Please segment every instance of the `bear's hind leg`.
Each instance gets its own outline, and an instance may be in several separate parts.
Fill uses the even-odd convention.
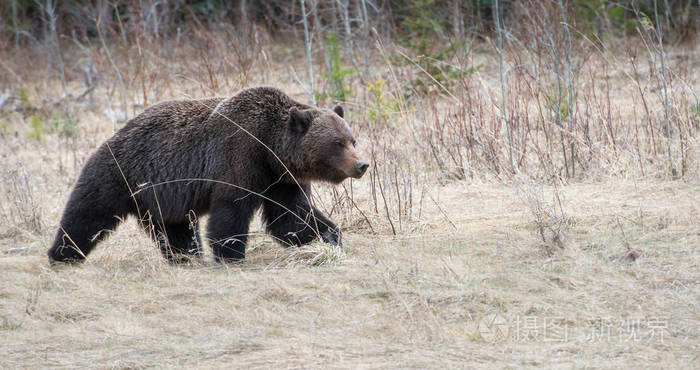
[[[202,245],[197,224],[184,223],[176,224],[165,224],[164,228],[159,224],[153,224],[153,230],[146,230],[158,244],[163,255],[169,262],[175,264],[186,263],[202,257]]]
[[[249,229],[249,224],[255,210],[259,204],[250,198],[238,201],[241,203],[223,201],[215,202],[216,206],[211,211],[208,226],[208,237],[216,261],[221,262],[237,262],[245,259],[245,247],[247,242]]]

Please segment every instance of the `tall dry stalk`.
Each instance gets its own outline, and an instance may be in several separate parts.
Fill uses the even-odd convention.
[[[19,51],[19,36],[18,19],[17,4],[17,0],[11,0],[10,3],[12,16],[13,38],[15,51]]]
[[[316,99],[314,91],[314,78],[312,65],[311,48],[312,40],[309,32],[305,2],[307,0],[300,0],[301,5],[303,28],[304,26],[304,35],[308,67],[309,85],[309,92],[312,103],[316,106]]]
[[[510,124],[508,117],[507,98],[505,84],[505,71],[503,65],[503,49],[502,34],[499,10],[499,4],[498,0],[493,0],[493,11],[494,23],[497,35],[497,45],[499,57],[499,62],[500,82],[502,102],[502,112],[507,131],[508,139],[509,160],[511,171],[515,169],[513,158],[513,152],[512,145],[513,142]]]
[[[562,79],[560,69],[560,58],[555,41],[551,34],[549,34],[550,44],[552,52],[557,84],[556,113],[556,124],[559,130],[560,138],[562,149],[562,154],[564,161],[564,167],[567,177],[569,173],[569,167],[567,153],[566,143],[564,139],[564,128],[561,116],[561,106],[563,98],[562,93]]]
[[[568,111],[569,124],[568,128],[569,132],[568,139],[570,147],[571,178],[575,176],[575,141],[573,135],[575,114],[574,87],[571,56],[572,51],[571,38],[569,27],[566,16],[566,12],[562,0],[559,0],[559,6],[561,13],[563,27],[565,36],[566,44],[567,70],[568,103],[567,107]]]
[[[56,29],[56,16],[55,12],[56,8],[56,3],[51,0],[46,0],[45,4],[39,3],[37,2],[44,14],[44,21],[49,33],[49,37],[48,41],[55,56],[54,58],[57,64],[57,70],[59,74],[62,88],[63,96],[61,100],[64,109],[71,126],[73,123],[73,119],[69,108],[68,93],[66,84],[65,67]]]
[[[95,21],[98,32],[98,36],[100,40],[103,50],[104,50],[110,65],[112,66],[118,79],[121,90],[122,105],[124,110],[124,117],[128,116],[127,92],[126,85],[123,78],[120,70],[117,66],[107,45],[105,39],[101,26],[103,21],[102,16],[102,11],[99,15]],[[116,127],[114,121],[112,121],[112,131],[116,133]]]
[[[56,68],[60,77],[63,97],[60,101],[68,121],[72,152],[74,164],[77,165],[78,161],[76,150],[76,137],[77,131],[75,125],[75,121],[71,112],[69,101],[69,97],[66,79],[65,66],[56,28],[56,2],[50,0],[46,0],[44,4],[39,3],[39,0],[36,0],[44,15],[44,21],[49,33],[49,37],[48,41],[51,45],[52,52],[55,54],[54,59],[56,63]]]
[[[348,0],[337,0],[337,4],[342,9],[340,13],[343,23],[345,35],[348,47],[348,54],[356,70],[359,70],[355,57],[354,48],[354,38],[352,34],[350,23],[349,7],[350,5]]]
[[[655,24],[652,24],[648,17],[639,10],[634,0],[632,3],[632,8],[635,14],[645,33],[651,47],[658,56],[661,64],[661,76],[663,99],[664,119],[664,123],[667,139],[667,149],[668,169],[673,177],[678,176],[673,164],[672,152],[671,147],[672,139],[670,127],[669,110],[669,101],[667,83],[667,77],[665,61],[665,54],[663,44],[663,35],[659,19],[657,0],[653,1],[654,10]],[[648,31],[655,28],[654,35]]]
[[[671,135],[669,117],[669,100],[668,96],[666,72],[665,61],[665,57],[663,45],[663,37],[661,27],[659,22],[659,18],[657,6],[657,0],[654,0],[654,9],[656,25],[656,30],[658,42],[658,48],[656,48],[660,58],[662,79],[664,103],[664,117],[667,139],[667,149],[669,170],[671,171],[672,176],[676,177],[676,172],[674,168],[671,149],[671,143],[672,139]]]

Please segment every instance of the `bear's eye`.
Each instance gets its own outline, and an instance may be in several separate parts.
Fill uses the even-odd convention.
[[[342,141],[336,141],[335,143],[337,146],[344,147],[344,145]]]
[[[351,143],[352,143],[353,147],[357,146],[356,145],[356,141],[354,138]]]

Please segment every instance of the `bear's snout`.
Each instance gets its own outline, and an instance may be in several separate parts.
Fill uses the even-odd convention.
[[[355,170],[355,174],[351,177],[353,177],[358,179],[362,177],[368,168],[370,164],[364,161],[360,161],[356,163]]]
[[[365,173],[369,166],[369,163],[368,163],[364,161],[361,161],[357,163],[357,168],[359,175],[358,177],[360,177]]]

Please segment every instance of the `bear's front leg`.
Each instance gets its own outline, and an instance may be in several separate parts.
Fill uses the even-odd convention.
[[[326,229],[321,235],[323,240],[328,243],[334,246],[342,246],[342,233],[340,227],[334,225],[331,221],[327,219],[329,224],[333,226]],[[315,213],[322,215],[314,206]]]
[[[245,201],[237,202],[216,202],[211,210],[208,226],[208,236],[216,261],[221,262],[237,262],[245,259],[245,248],[249,232],[249,224],[255,210],[256,206]]]
[[[321,211],[310,205],[307,196],[310,192],[310,185],[302,184],[301,188],[295,184],[277,184],[269,189],[265,194],[268,199],[263,201],[263,215],[266,225],[267,231],[281,243],[288,246],[308,244],[319,237],[323,240],[335,246],[342,246],[340,228],[325,216]]]

